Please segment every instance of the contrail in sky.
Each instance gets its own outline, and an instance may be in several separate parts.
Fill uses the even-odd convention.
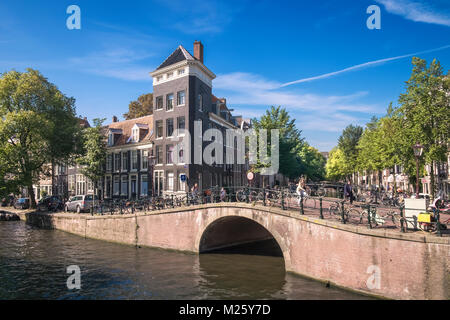
[[[445,46],[441,47],[424,51],[413,53],[405,55],[378,60],[365,63],[357,65],[338,71],[317,76],[298,80],[286,83],[281,85],[280,88],[285,87],[296,84],[314,81],[316,80],[323,79],[338,75],[344,73],[360,69],[371,66],[405,58],[423,54],[429,53],[446,49],[450,48],[450,44]]]

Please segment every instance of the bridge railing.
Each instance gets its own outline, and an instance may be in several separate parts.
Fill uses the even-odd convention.
[[[191,192],[167,194],[161,196],[132,200],[121,199],[100,201],[95,207],[91,208],[91,214],[107,215],[124,214],[133,214],[137,212],[150,212],[167,209],[212,203],[245,203],[262,206],[275,207],[285,210],[295,211],[300,215],[316,217],[325,220],[334,220],[344,224],[365,225],[369,228],[378,228],[395,229],[405,232],[414,224],[416,229],[418,224],[420,226],[417,221],[409,221],[405,216],[405,208],[397,203],[387,204],[374,202],[373,199],[358,199],[353,203],[339,198],[340,194],[331,192],[326,189],[339,190],[339,186],[333,186],[319,185],[315,186],[307,185],[307,192],[299,194],[292,188],[258,188],[247,186],[225,187],[221,189],[217,186],[203,190],[195,190]],[[433,225],[436,233],[441,236],[441,230],[446,228],[450,221],[450,216],[443,215],[445,221],[440,221],[440,211],[435,212],[436,221]]]

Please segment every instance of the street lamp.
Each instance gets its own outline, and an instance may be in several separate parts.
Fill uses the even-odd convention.
[[[418,200],[419,196],[419,158],[422,156],[423,152],[423,146],[418,143],[411,147],[413,148],[415,157],[416,157],[416,197]]]

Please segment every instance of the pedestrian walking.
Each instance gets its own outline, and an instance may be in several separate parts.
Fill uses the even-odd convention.
[[[353,189],[350,180],[348,180],[347,183],[344,188],[344,194],[345,200],[350,200],[350,204],[353,204],[354,197],[353,193]]]

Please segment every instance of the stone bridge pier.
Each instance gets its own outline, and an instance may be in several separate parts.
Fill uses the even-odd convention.
[[[172,209],[148,213],[139,213],[134,215],[93,217],[86,215],[62,214],[30,214],[27,218],[28,222],[38,226],[63,230],[86,237],[133,245],[154,247],[199,253],[203,253],[249,243],[274,240],[284,260],[286,270],[321,281],[371,295],[397,299],[450,299],[450,238],[440,238],[423,234],[407,233],[382,229],[369,229],[365,226],[344,225],[336,222],[301,216],[298,212],[286,211],[276,208],[263,207],[246,204],[224,203]]]

